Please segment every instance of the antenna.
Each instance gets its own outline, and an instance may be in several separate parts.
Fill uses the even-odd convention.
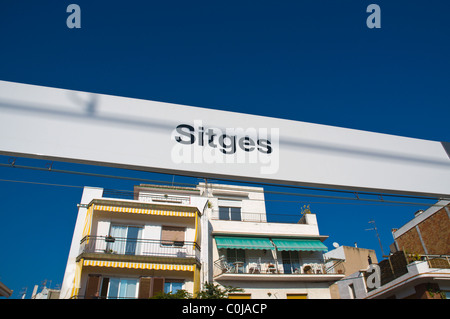
[[[378,231],[374,220],[371,220],[367,223],[375,225],[373,226],[375,227],[368,229],[365,230],[368,231],[374,230],[376,233],[376,235],[378,239],[382,254],[383,258],[385,256],[384,253],[382,245]]]

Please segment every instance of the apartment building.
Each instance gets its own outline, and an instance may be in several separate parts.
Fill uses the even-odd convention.
[[[306,214],[295,223],[277,222],[271,221],[265,211],[264,188],[235,186],[214,184],[200,184],[199,187],[209,199],[209,204],[205,212],[208,221],[207,236],[208,242],[203,242],[202,249],[207,246],[209,253],[208,259],[209,271],[208,276],[209,280],[224,286],[232,286],[242,288],[244,292],[230,295],[231,298],[282,299],[330,298],[329,286],[344,277],[333,269],[328,269],[324,263],[323,254],[328,249],[323,243],[327,236],[320,235],[316,215],[312,214]]]
[[[431,207],[425,211],[420,210],[415,213],[413,219],[401,227],[392,229],[392,234],[395,242],[391,245],[391,251],[395,252],[400,250],[415,254],[436,255],[445,254],[450,256],[450,201],[441,200],[436,205]]]
[[[99,188],[85,187],[83,192],[61,291],[61,298],[149,298],[160,292],[175,292],[181,288],[195,295],[200,288],[200,218],[207,200],[198,196],[200,191],[195,188],[179,188],[150,185],[136,186],[134,192],[112,192]]]
[[[376,264],[378,263],[375,251],[371,249],[362,248],[355,246],[355,247],[340,245],[334,242],[335,249],[332,250],[325,253],[324,256],[326,262],[327,268],[336,270],[335,272],[343,274],[346,276],[350,276],[362,269],[367,269],[371,263]],[[330,288],[331,298],[334,299],[340,299],[338,283],[334,283]]]
[[[450,202],[441,200],[426,210],[416,212],[414,218],[400,228],[393,230],[394,242],[391,246],[391,255],[378,263],[380,278],[379,286],[368,285],[368,278],[372,273],[363,268],[347,277],[345,281],[338,282],[341,298],[349,299],[450,299],[450,256],[449,251],[450,239],[449,235],[450,215]]]
[[[47,287],[44,285],[41,290],[42,291],[38,292],[39,286],[37,285],[35,285],[31,297],[31,299],[61,299],[59,298],[60,294],[60,290],[56,289],[51,289]]]
[[[175,292],[182,288],[195,296],[205,282],[213,282],[221,285],[242,288],[245,292],[230,295],[231,298],[330,298],[329,286],[344,276],[324,264],[323,253],[328,249],[323,243],[327,236],[320,235],[315,214],[306,214],[295,223],[273,222],[267,215],[263,188],[231,185],[199,183],[196,187],[171,187],[151,185],[136,185],[133,192],[114,192],[98,188],[85,187],[81,201],[61,292],[61,298],[149,298],[160,292]]]

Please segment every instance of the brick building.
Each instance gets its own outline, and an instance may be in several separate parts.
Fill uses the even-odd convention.
[[[395,252],[401,250],[411,254],[430,255],[450,255],[450,201],[445,201],[441,200],[435,205],[425,211],[417,211],[414,218],[399,229],[393,229],[392,232],[394,238],[394,242],[391,246],[391,251]]]
[[[450,299],[450,201],[441,200],[426,210],[416,212],[414,218],[401,227],[392,231],[394,242],[391,246],[391,253],[389,257],[379,262],[380,280],[379,286],[368,285],[369,277],[373,272],[368,269],[361,269],[338,282],[339,291],[341,299]]]

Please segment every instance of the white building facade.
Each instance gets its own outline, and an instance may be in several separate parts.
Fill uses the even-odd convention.
[[[131,194],[109,193],[104,189],[86,187],[83,192],[63,282],[60,298],[65,299],[85,298],[90,299],[122,299],[149,298],[163,292],[175,292],[182,289],[194,294],[199,290],[201,262],[200,249],[200,226],[201,215],[207,200],[198,196],[199,190],[190,188],[169,188],[149,185],[137,187]]]
[[[310,298],[315,299],[330,298],[330,285],[343,278],[343,274],[339,274],[332,270],[328,270],[324,263],[323,254],[328,248],[321,242],[328,236],[320,236],[316,214],[306,214],[295,224],[270,222],[266,213],[263,188],[235,186],[214,184],[200,184],[199,188],[205,193],[211,203],[205,211],[204,240],[201,248],[208,247],[208,268],[205,272],[205,279],[222,285],[243,288],[243,292],[230,295],[231,298],[278,299],[303,299]]]
[[[147,185],[136,186],[133,195],[123,200],[124,194],[108,192],[100,188],[86,187],[83,192],[61,292],[61,298],[149,298],[160,292],[173,292],[183,289],[195,296],[206,282],[242,288],[243,292],[231,294],[229,298],[279,298],[330,298],[329,286],[344,276],[325,266],[322,254],[328,249],[322,242],[328,237],[320,235],[315,214],[305,214],[296,224],[270,222],[267,218],[263,188],[201,183],[194,188]]]

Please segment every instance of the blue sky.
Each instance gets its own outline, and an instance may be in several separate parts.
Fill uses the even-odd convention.
[[[450,114],[450,25],[448,1],[368,1],[354,0],[288,1],[78,1],[40,1],[26,2],[5,0],[0,3],[0,80],[33,84],[254,114],[438,141],[450,141],[448,118]],[[46,279],[52,281],[52,285],[61,284],[83,184],[130,191],[136,182],[6,167],[0,167],[0,179],[69,185],[78,187],[65,187],[0,181],[0,234],[0,280],[14,291],[13,298],[17,298],[21,289],[28,286],[28,299],[34,286]],[[331,237],[325,242],[330,248],[333,242],[375,249],[381,258],[378,242],[368,223],[371,218],[376,221],[385,253],[392,241],[391,228],[399,227],[412,218],[418,206],[324,204],[324,199],[300,198],[318,214],[320,232]],[[54,168],[172,181],[171,176],[54,162]],[[66,8],[71,2],[81,6],[81,29],[68,29]],[[381,29],[368,29],[366,8],[371,2],[381,6]],[[301,204],[271,201],[267,203],[267,211],[286,211],[299,214]],[[18,158],[16,164],[46,167],[47,162]],[[175,182],[198,182],[176,176]],[[7,165],[10,158],[2,156],[0,162]]]

